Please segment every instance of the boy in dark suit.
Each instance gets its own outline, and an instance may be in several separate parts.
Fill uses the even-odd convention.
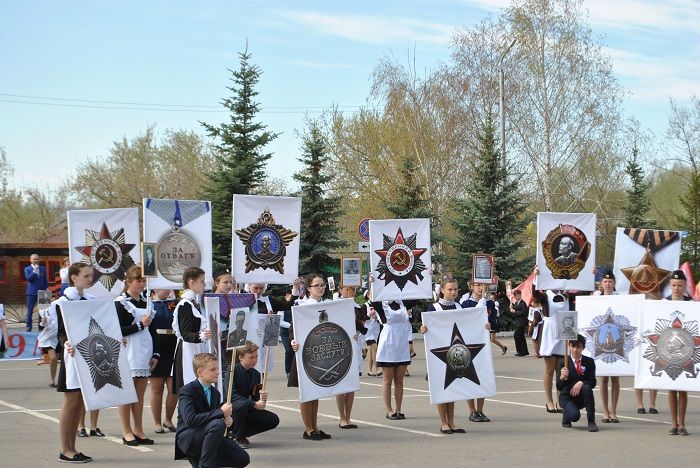
[[[556,385],[559,392],[559,405],[563,409],[562,426],[570,429],[572,422],[579,421],[581,414],[580,409],[586,408],[589,432],[597,432],[598,428],[595,422],[595,408],[593,390],[596,385],[595,362],[592,358],[581,355],[585,345],[585,338],[579,334],[576,341],[569,341],[569,351],[568,366],[564,368],[564,359],[560,361]]]
[[[221,404],[221,396],[215,386],[219,375],[218,358],[210,353],[199,353],[193,357],[193,367],[198,379],[183,386],[178,393],[178,418],[175,442],[175,460],[188,458],[193,467],[207,468],[214,467],[246,467],[250,461],[249,455],[232,440],[225,437],[226,428],[232,425],[232,405],[228,403]]]

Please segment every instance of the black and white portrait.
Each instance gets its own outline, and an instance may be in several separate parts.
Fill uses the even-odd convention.
[[[155,256],[156,245],[152,243],[142,243],[142,275],[145,277],[157,277],[156,268],[156,254]]]

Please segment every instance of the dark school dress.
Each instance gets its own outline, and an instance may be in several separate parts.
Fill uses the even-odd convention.
[[[156,366],[151,373],[151,377],[170,377],[171,375],[177,341],[174,331],[172,328],[173,314],[178,301],[174,300],[167,300],[163,301],[153,301],[153,306],[155,310],[155,315],[150,326],[151,329],[155,330],[156,336],[157,347],[160,357]]]

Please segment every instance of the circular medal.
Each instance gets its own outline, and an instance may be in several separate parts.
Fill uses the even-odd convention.
[[[646,294],[651,292],[656,289],[661,279],[657,269],[650,265],[641,264],[634,268],[631,275],[630,282],[635,290],[641,293]]]
[[[591,247],[584,232],[575,226],[566,224],[561,224],[550,231],[546,237],[542,242],[542,253],[545,259],[546,265],[555,279],[576,279],[586,263],[590,254]]]
[[[452,346],[451,346],[447,354],[447,363],[450,368],[455,371],[456,377],[464,377],[466,372],[470,365],[472,360],[471,354],[468,348],[463,343],[458,343]]]
[[[691,334],[686,329],[667,328],[660,332],[657,345],[657,351],[659,356],[670,365],[675,366],[680,366],[691,360],[695,352],[694,340]]]
[[[161,275],[167,279],[174,282],[181,282],[184,271],[187,267],[200,267],[202,260],[200,250],[196,242],[193,238],[179,230],[176,230],[165,235],[159,242],[156,248],[157,262],[157,267]]]
[[[100,239],[93,244],[90,253],[90,263],[96,270],[103,274],[108,275],[113,273],[121,267],[122,259],[122,249],[114,240],[107,238],[105,239]]]
[[[277,263],[284,255],[283,243],[279,233],[275,230],[268,227],[263,227],[258,229],[251,235],[249,247],[250,247],[250,257],[253,262],[263,267],[269,265]]]
[[[302,362],[304,370],[309,379],[315,384],[322,387],[330,387],[335,385],[343,379],[348,373],[352,364],[353,344],[351,339],[347,333],[340,325],[330,322],[324,322],[315,326],[308,335],[303,346]]]
[[[404,276],[408,274],[412,271],[415,261],[412,249],[404,244],[395,244],[389,248],[386,255],[387,261],[387,268],[394,276]]]

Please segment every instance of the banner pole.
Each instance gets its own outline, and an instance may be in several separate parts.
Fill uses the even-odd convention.
[[[234,376],[235,372],[237,352],[237,348],[235,346],[232,352],[231,364],[230,369],[230,373],[227,392],[227,397],[226,401],[231,403]]]
[[[270,348],[269,346],[266,346],[265,359],[264,371],[263,378],[262,391],[265,391],[267,382],[268,374],[268,364]]]
[[[568,370],[568,362],[569,352],[569,348],[568,344],[569,340],[565,340],[565,351],[564,364],[563,368]]]

